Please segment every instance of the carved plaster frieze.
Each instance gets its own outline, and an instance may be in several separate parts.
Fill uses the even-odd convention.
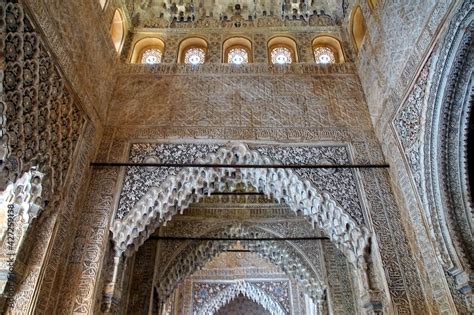
[[[237,75],[241,74],[264,75],[288,75],[292,74],[297,75],[305,74],[314,75],[345,74],[353,74],[357,71],[353,63],[348,63],[324,65],[312,63],[299,63],[283,65],[259,64],[249,64],[236,66],[232,64],[204,64],[197,67],[192,65],[182,64],[156,64],[152,65],[146,64],[121,64],[118,69],[118,74],[123,76],[165,75],[197,75],[216,74]]]
[[[328,192],[337,201],[339,206],[349,213],[358,224],[365,222],[361,207],[358,189],[354,173],[350,170],[307,170],[296,170],[295,173],[302,179],[308,179],[320,191]],[[250,144],[249,148],[253,149],[263,156],[273,156],[275,160],[285,164],[345,164],[350,162],[350,156],[345,146],[288,146],[284,145],[274,146],[254,145]],[[192,161],[198,158],[202,158],[211,152],[216,152],[220,145],[214,144],[148,144],[131,144],[129,161],[136,163],[143,163],[149,161],[155,161],[163,163],[183,163]],[[116,213],[116,219],[123,219],[128,213],[135,203],[139,201],[148,189],[154,186],[159,186],[168,176],[177,174],[180,168],[148,168],[130,167],[126,173],[120,199],[119,207]]]
[[[414,85],[405,102],[399,109],[392,123],[403,149],[419,196],[430,224],[430,233],[437,241],[438,254],[445,267],[459,277],[460,283],[466,281],[461,265],[471,260],[473,254],[472,247],[466,239],[472,239],[472,215],[472,205],[469,204],[466,172],[465,141],[466,137],[464,132],[467,128],[469,108],[472,101],[472,77],[471,70],[473,66],[472,41],[472,3],[465,1],[454,17],[442,40],[423,67]]]

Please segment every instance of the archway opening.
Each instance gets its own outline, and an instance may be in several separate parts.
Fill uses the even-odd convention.
[[[358,280],[358,291],[365,292],[365,280],[355,270],[364,265],[366,249],[370,242],[368,229],[356,223],[326,194],[321,194],[314,188],[309,180],[300,181],[300,175],[294,174],[292,170],[279,168],[269,168],[237,167],[240,165],[279,164],[244,144],[237,144],[227,146],[217,146],[196,158],[195,163],[202,164],[236,164],[236,167],[184,167],[167,174],[146,192],[130,210],[122,214],[114,223],[112,229],[116,255],[131,257],[138,254],[154,240],[162,242],[161,236],[166,235],[163,229],[173,226],[184,216],[195,210],[191,207],[217,195],[221,198],[243,198],[247,205],[249,195],[265,199],[266,203],[283,207],[295,217],[306,223],[305,231],[318,231],[319,227],[329,243],[343,251],[342,261],[347,261],[343,268],[350,266]],[[161,302],[172,294],[177,283],[202,266],[205,262],[224,250],[231,249],[231,243],[206,240],[186,242],[183,249],[181,239],[173,246],[163,246],[171,251],[165,255],[171,259],[172,263],[160,264],[160,269],[167,277],[157,282],[156,290],[157,300]],[[259,253],[293,276],[305,288],[307,293],[316,303],[321,296],[322,291],[319,278],[311,275],[310,269],[299,262],[301,254],[312,250],[302,250],[297,256],[286,254],[290,249],[274,246],[270,243],[264,244],[253,239],[251,243],[243,243],[244,249]],[[213,237],[223,237],[249,235],[260,236],[268,232],[251,233],[234,228],[242,217],[229,219],[228,215],[219,211],[228,221],[221,222],[219,227],[201,226],[194,220],[192,228],[198,228],[198,236],[209,234]],[[210,217],[207,213],[204,217],[209,221]],[[151,161],[152,157],[146,156],[146,160]],[[255,220],[246,223],[255,225]],[[119,270],[117,264],[114,270]]]
[[[313,54],[315,59],[315,62],[319,64],[338,63],[344,63],[345,61],[343,50],[339,40],[331,36],[322,35],[315,38],[312,43]]]
[[[157,64],[161,63],[165,48],[165,43],[160,38],[152,37],[146,37],[139,40],[134,44],[132,54],[130,60],[131,63],[152,64]]]
[[[222,315],[237,314],[240,312],[243,314],[247,314],[251,315],[252,314],[271,315],[271,313],[260,305],[254,301],[253,301],[242,294],[239,294],[238,296],[222,307],[216,312],[216,315]]]
[[[309,180],[303,180],[290,169],[278,168],[248,168],[244,167],[228,168],[188,167],[182,169],[175,175],[171,175],[158,187],[152,187],[132,208],[129,215],[113,223],[112,229],[117,253],[133,252],[160,226],[170,221],[176,214],[181,213],[193,202],[197,202],[205,196],[215,192],[234,192],[238,186],[259,192],[279,203],[285,202],[291,210],[304,216],[315,226],[321,227],[324,232],[345,254],[351,264],[357,265],[364,264],[367,247],[370,243],[370,232],[365,226],[358,223],[331,199],[328,193],[320,194]],[[201,164],[217,164],[221,163],[241,165],[250,164],[276,164],[280,163],[261,155],[256,151],[249,150],[246,145],[240,144],[231,146],[219,148],[216,153],[212,153],[195,161]]]
[[[253,62],[252,47],[251,41],[246,38],[242,37],[233,37],[226,40],[223,45],[223,59],[224,63],[239,64],[245,64]]]
[[[131,273],[132,281],[126,300],[134,301],[143,295],[142,288],[155,288],[156,295],[153,304],[165,314],[214,314],[240,293],[246,293],[257,302],[266,306],[274,314],[321,314],[315,310],[322,308],[337,291],[333,302],[341,304],[342,299],[352,300],[353,309],[356,307],[350,282],[350,269],[346,263],[340,264],[340,271],[334,272],[334,264],[328,265],[329,279],[319,280],[322,266],[330,261],[339,260],[340,256],[335,257],[333,251],[326,251],[327,246],[332,246],[327,240],[270,241],[234,241],[230,242],[210,241],[209,239],[240,237],[266,238],[287,237],[295,234],[303,236],[319,235],[304,218],[295,214],[284,206],[272,203],[266,198],[252,195],[251,197],[235,196],[211,196],[191,206],[183,215],[177,216],[166,226],[161,227],[138,251],[128,264],[134,266]],[[321,281],[323,290],[316,298],[314,295],[313,284]],[[156,248],[156,256],[150,256],[150,248]],[[189,237],[191,240],[171,239],[173,237]],[[335,287],[324,289],[329,280]],[[299,228],[309,234],[297,233],[294,228]],[[147,275],[148,270],[155,270],[155,276]],[[136,309],[141,304],[137,302],[130,309]],[[155,279],[153,285],[145,283],[151,279]],[[269,229],[279,229],[279,235]],[[294,292],[301,292],[301,297],[296,296]],[[344,283],[334,283],[344,278]],[[341,297],[340,290],[347,290]],[[280,309],[284,312],[274,311]]]
[[[207,41],[202,38],[196,37],[192,37],[183,40],[179,45],[178,58],[178,62],[184,64],[197,65],[205,63],[207,59],[208,45]]]

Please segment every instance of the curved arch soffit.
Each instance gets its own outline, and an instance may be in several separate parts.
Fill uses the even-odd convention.
[[[472,261],[474,254],[472,243],[472,208],[467,193],[468,188],[467,177],[467,161],[465,153],[467,149],[467,136],[468,114],[471,109],[473,96],[472,91],[472,67],[468,64],[473,62],[472,57],[474,11],[470,5],[466,2],[453,19],[441,44],[441,53],[433,70],[438,77],[433,78],[436,85],[432,87],[433,93],[429,99],[429,104],[434,104],[433,109],[429,108],[426,119],[427,125],[425,131],[425,150],[429,155],[425,166],[427,191],[431,192],[430,200],[434,200],[436,221],[431,223],[436,235],[441,235],[437,242],[447,268],[455,270],[453,274],[472,269]],[[458,228],[464,225],[464,231]],[[449,128],[456,125],[460,128]]]
[[[349,262],[357,266],[361,266],[365,264],[364,256],[370,243],[370,231],[363,225],[359,225],[341,208],[335,203],[327,193],[320,194],[307,179],[303,181],[290,169],[267,169],[253,168],[249,169],[241,168],[236,169],[222,168],[188,167],[179,171],[177,175],[168,177],[160,186],[151,188],[135,205],[131,210],[129,215],[121,220],[116,220],[111,227],[116,253],[130,253],[137,250],[152,233],[161,225],[171,220],[178,212],[182,213],[191,203],[203,198],[205,188],[209,194],[215,191],[234,190],[239,182],[248,187],[253,187],[279,202],[283,200],[293,212],[302,212],[313,224],[318,226],[345,255]],[[223,146],[216,153],[209,154],[205,159],[196,159],[196,163],[245,165],[246,164],[280,164],[267,157],[262,157],[258,152],[250,150],[244,143],[230,146]]]
[[[197,315],[213,315],[221,308],[240,295],[243,295],[261,306],[273,315],[284,315],[286,314],[279,303],[278,303],[265,292],[259,288],[250,284],[248,281],[238,281],[237,282],[224,290],[223,290],[213,298],[203,305],[203,306],[197,313]]]
[[[269,261],[284,272],[291,278],[299,283],[308,295],[316,300],[321,299],[324,295],[326,287],[308,259],[303,255],[299,251],[291,242],[259,241],[246,242],[242,240],[241,245],[246,249],[261,256]],[[230,249],[237,242],[223,241],[214,241],[202,242],[197,245],[190,240],[185,246],[180,247],[179,251],[166,265],[164,269],[164,277],[160,277],[158,288],[159,295],[164,300],[168,298],[180,281],[193,273],[224,251]],[[236,238],[240,237],[249,238],[262,236],[267,237],[280,236],[273,233],[254,226],[251,227],[235,224],[216,231],[215,227],[201,236],[221,238]]]

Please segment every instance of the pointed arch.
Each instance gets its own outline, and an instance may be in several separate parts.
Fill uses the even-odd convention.
[[[286,314],[278,302],[277,302],[265,292],[259,288],[250,284],[248,281],[236,281],[236,283],[223,290],[213,298],[203,305],[203,306],[197,313],[197,315],[213,315],[221,308],[240,295],[243,295],[261,306],[273,315],[284,315]]]
[[[279,202],[283,201],[295,212],[301,212],[315,225],[321,228],[330,239],[346,256],[349,262],[355,265],[364,262],[364,255],[370,241],[370,231],[363,225],[359,225],[325,193],[319,193],[308,180],[302,181],[291,169],[224,168],[188,167],[183,169],[175,176],[170,176],[158,187],[151,188],[135,205],[128,216],[120,220],[116,220],[111,227],[117,252],[119,253],[135,251],[159,226],[171,220],[178,212],[182,213],[191,203],[203,197],[206,189],[208,194],[217,191],[221,191],[225,188],[233,192],[238,182],[247,187],[253,187]],[[250,150],[245,144],[238,144],[227,147],[222,147],[215,153],[209,154],[205,159],[198,159],[196,163],[245,165],[248,164],[278,164],[278,162],[262,156],[258,152]]]
[[[125,37],[125,23],[123,14],[120,9],[117,9],[114,14],[112,22],[110,28],[110,35],[113,42],[115,48],[118,53],[120,53]]]

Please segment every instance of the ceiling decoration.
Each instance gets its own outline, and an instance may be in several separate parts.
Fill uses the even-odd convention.
[[[237,27],[244,26],[259,26],[258,20],[267,20],[272,17],[284,21],[298,20],[304,24],[310,22],[318,24],[333,24],[347,16],[349,5],[352,0],[344,0],[340,1],[334,0],[126,0],[126,6],[132,19],[133,25],[137,27],[181,27],[185,25],[212,26],[226,26],[230,24]]]

